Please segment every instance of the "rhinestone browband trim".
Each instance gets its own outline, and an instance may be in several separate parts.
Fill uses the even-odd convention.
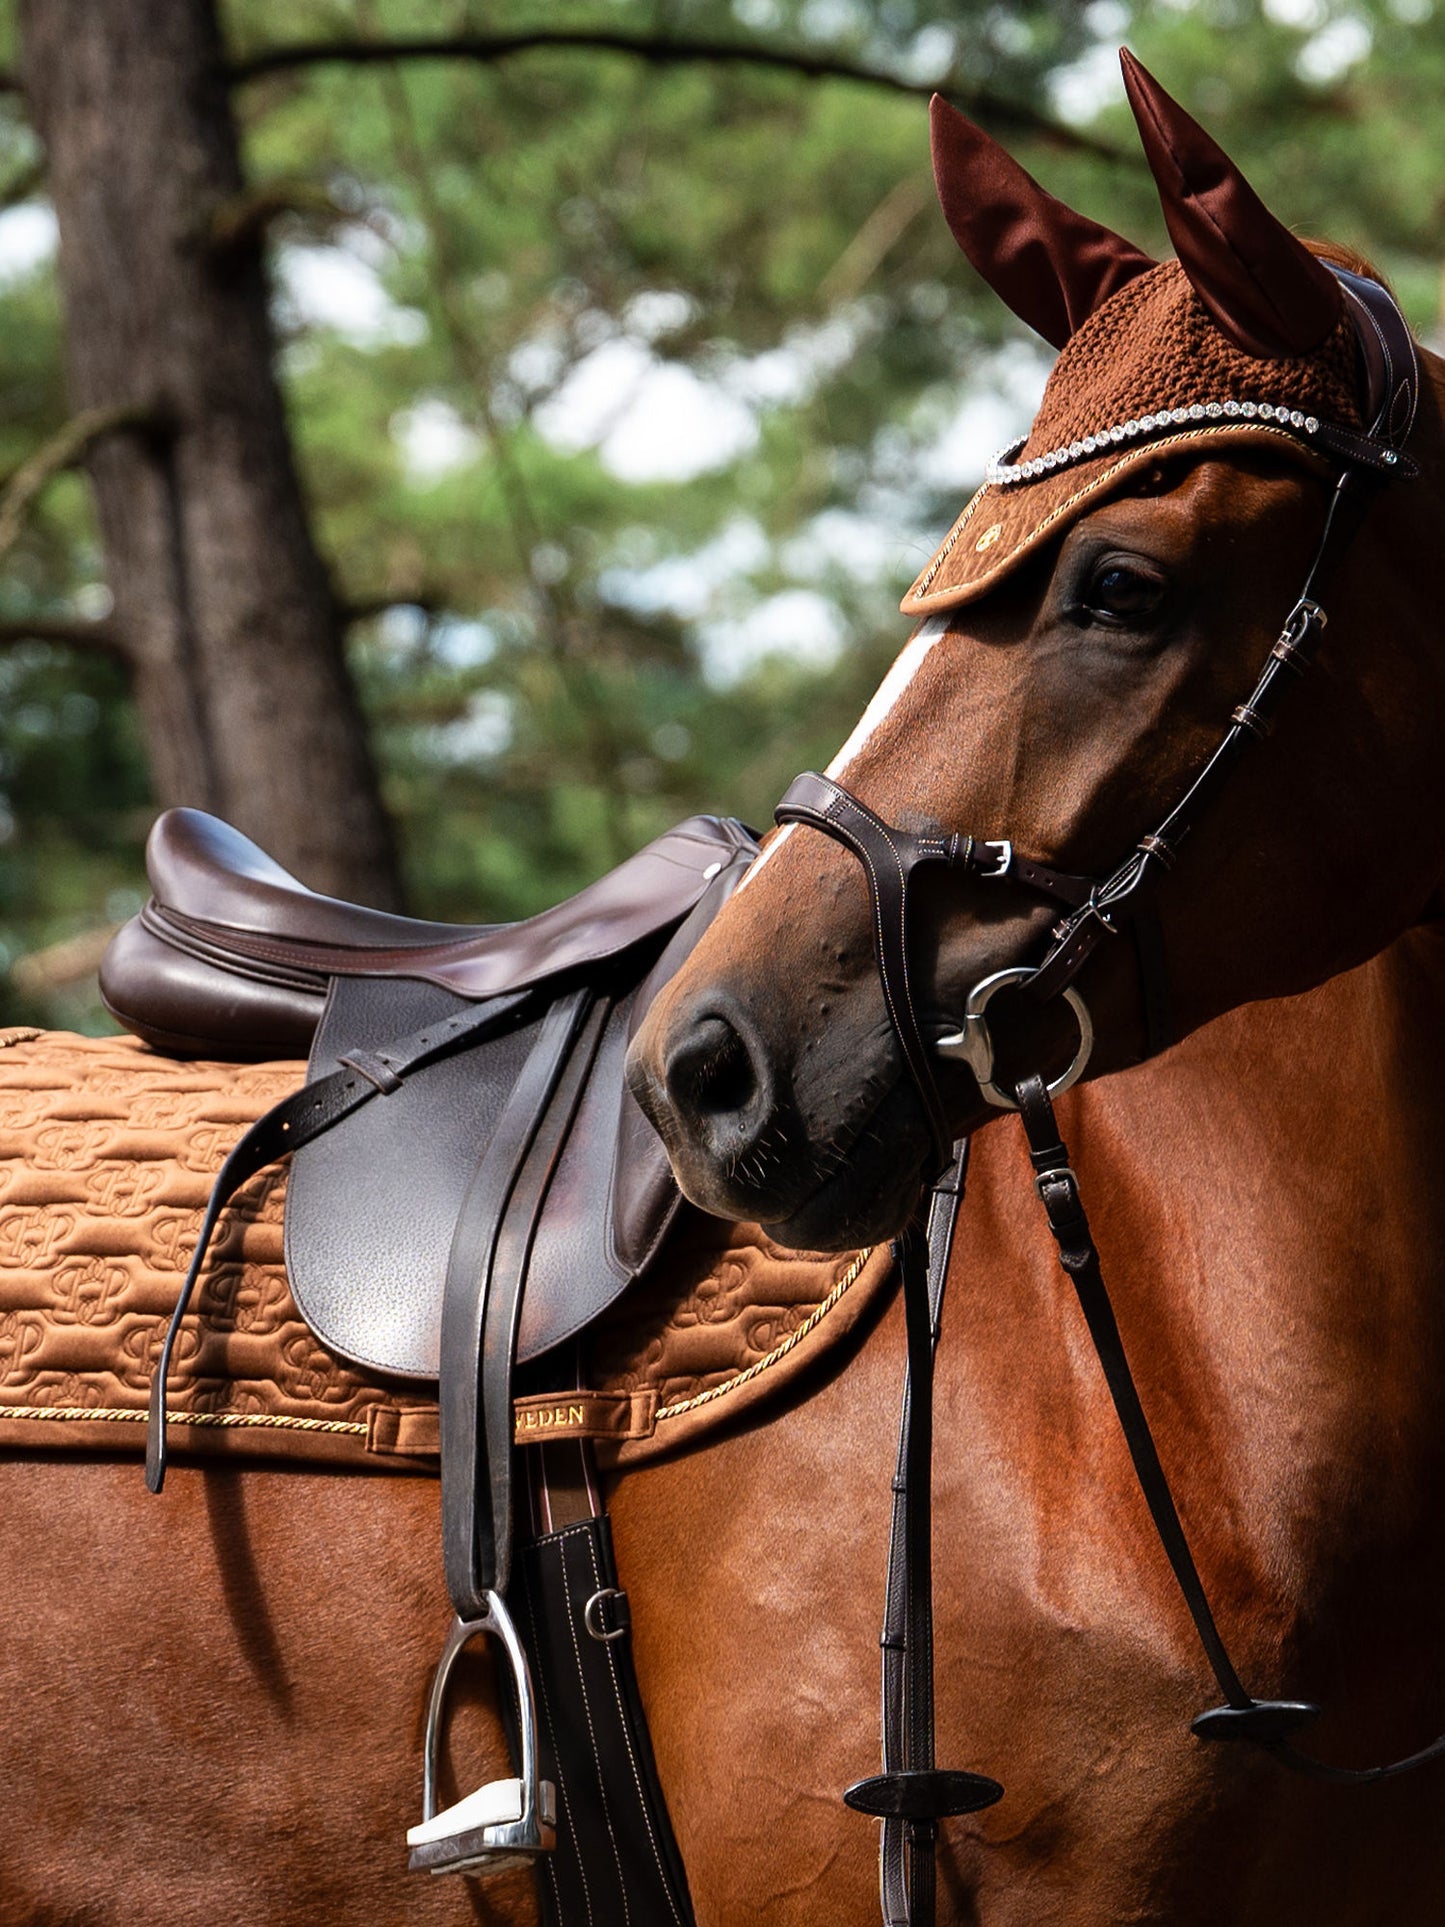
[[[1035,479],[1123,445],[1187,424],[1225,420],[1268,423],[1315,437],[1323,425],[1314,415],[1279,405],[1232,400],[1193,404],[1159,411],[1109,427],[1022,463],[1011,460],[1028,442],[1025,435],[1000,450],[988,463],[985,472],[986,483],[1002,485]]]

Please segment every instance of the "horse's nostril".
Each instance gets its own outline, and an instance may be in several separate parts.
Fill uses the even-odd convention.
[[[695,1117],[716,1117],[744,1112],[756,1094],[758,1082],[750,1054],[742,1038],[727,1020],[714,1014],[695,1021],[672,1054],[667,1065],[667,1083],[671,1097]]]

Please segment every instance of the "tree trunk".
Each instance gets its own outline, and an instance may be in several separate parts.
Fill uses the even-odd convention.
[[[118,632],[127,648],[158,801],[207,807],[236,823],[316,889],[388,905],[398,898],[396,859],[358,704],[344,662],[342,617],[309,529],[276,380],[260,239],[219,252],[213,242],[214,217],[244,189],[214,0],[22,0],[23,78],[33,116],[47,149],[50,186],[59,226],[69,388],[77,410],[135,405],[155,411],[155,431],[110,436],[88,458]]]

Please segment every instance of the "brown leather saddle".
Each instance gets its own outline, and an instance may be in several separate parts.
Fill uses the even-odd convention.
[[[285,1208],[286,1265],[295,1302],[323,1345],[364,1366],[439,1383],[444,1566],[457,1617],[433,1691],[423,1825],[414,1831],[412,1864],[440,1872],[552,1846],[554,1792],[540,1774],[528,1667],[503,1601],[513,1553],[513,1386],[515,1370],[552,1355],[557,1384],[568,1385],[566,1344],[608,1308],[654,1257],[682,1205],[663,1146],[625,1088],[622,1061],[636,1025],[746,871],[758,845],[737,821],[701,816],[687,820],[566,903],[509,927],[450,927],[389,915],[313,894],[236,830],[197,810],[174,809],[157,819],[146,853],[153,898],[115,937],[101,966],[101,992],[117,1020],[166,1053],[232,1059],[310,1053],[307,1082],[244,1132],[218,1177],[153,1381],[147,1479],[159,1491],[166,1465],[164,1388],[174,1344],[222,1209],[246,1180],[281,1156],[291,1156]],[[498,1639],[510,1664],[521,1771],[437,1815],[435,1757],[447,1677],[464,1641],[483,1630]]]
[[[740,878],[757,847],[739,823],[698,816],[673,829],[573,898],[522,923],[488,928],[422,923],[313,894],[235,829],[199,811],[175,808],[158,818],[146,851],[153,898],[114,938],[101,967],[102,995],[117,1020],[168,1054],[264,1058],[310,1052],[310,1082],[356,1064],[429,1026],[464,1020],[459,1047],[401,1074],[383,1103],[366,1103],[295,1151],[287,1189],[287,1273],[300,1310],[322,1342],[351,1361],[410,1378],[439,1378],[444,1287],[453,1233],[482,1148],[494,1141],[504,1116],[519,1145],[535,1137],[549,1108],[560,1140],[528,1251],[517,1355],[525,1363],[576,1334],[611,1304],[654,1255],[680,1203],[663,1146],[622,1083],[622,1058],[646,1008]],[[380,1095],[393,1074],[371,1063],[372,1092]],[[514,1094],[526,1083],[533,1108],[524,1118]]]

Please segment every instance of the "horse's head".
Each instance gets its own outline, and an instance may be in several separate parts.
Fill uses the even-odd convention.
[[[847,1246],[897,1229],[936,1164],[940,1137],[984,1122],[988,1051],[933,1057],[981,984],[1002,970],[1047,962],[1045,998],[1009,989],[988,1005],[995,1091],[1033,1069],[1056,1077],[1079,1038],[1066,983],[1087,1003],[1096,1035],[1088,1076],[1131,1065],[1167,1040],[1157,1004],[1166,983],[1173,1038],[1246,1001],[1296,993],[1371,955],[1425,914],[1445,866],[1444,659],[1430,543],[1441,540],[1439,363],[1434,365],[1409,447],[1419,478],[1355,490],[1369,511],[1337,514],[1321,572],[1310,576],[1341,473],[1388,476],[1406,424],[1387,415],[1402,370],[1383,366],[1347,256],[1308,250],[1269,214],[1211,139],[1126,55],[1129,91],[1179,259],[1161,264],[1050,198],[982,132],[935,102],[933,151],[943,207],[960,245],[1009,303],[1062,350],[1029,438],[1002,456],[903,605],[923,621],[829,771],[884,824],[915,833],[970,832],[912,876],[905,938],[911,1021],[896,1011],[902,970],[879,972],[898,893],[883,884],[880,930],[864,864],[892,861],[882,829],[841,843],[815,827],[832,791],[815,784],[803,819],[783,829],[652,1011],[632,1051],[632,1086],[665,1139],[684,1190],[707,1210],[767,1222],[796,1245]],[[1180,819],[1171,817],[1222,740],[1265,731],[1250,694],[1268,662],[1287,691],[1276,730]],[[1306,617],[1275,645],[1305,587],[1328,607],[1328,641]],[[1039,868],[1109,884],[1089,910]],[[920,1074],[906,1063],[908,1022],[932,1061]]]

